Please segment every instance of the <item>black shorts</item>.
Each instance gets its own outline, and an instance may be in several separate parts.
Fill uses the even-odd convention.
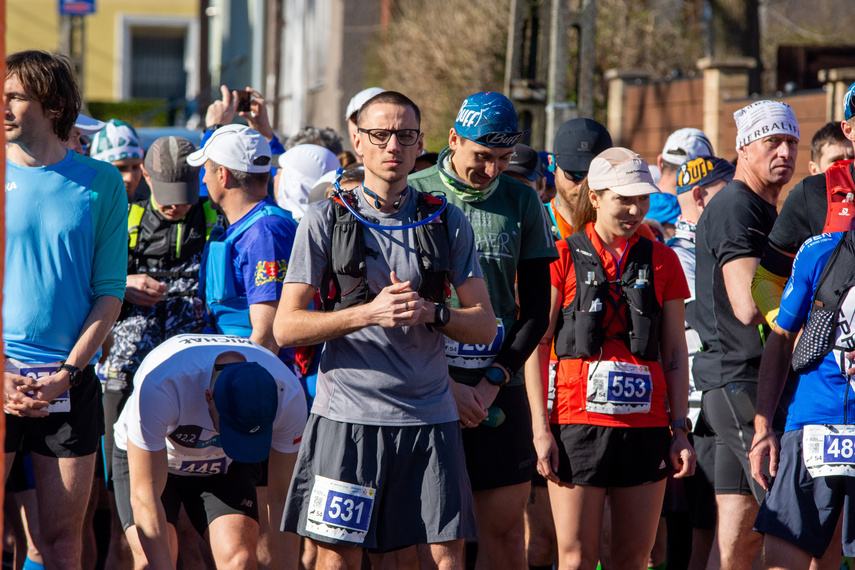
[[[580,485],[603,487],[630,487],[659,481],[665,478],[671,470],[670,461],[670,430],[666,427],[637,428],[608,427],[574,424],[552,424],[551,429],[559,449],[559,465],[557,475],[562,482]]]
[[[194,528],[202,535],[212,521],[221,516],[231,514],[241,514],[259,521],[256,487],[260,474],[259,464],[231,462],[225,474],[202,476],[184,476],[169,474],[161,499],[168,523],[176,526],[182,504]],[[113,472],[116,504],[123,531],[133,525],[134,521],[130,498],[130,489],[129,466],[127,452],[116,447],[113,452]]]
[[[803,457],[803,430],[795,430],[784,434],[781,439],[780,462],[776,477],[759,511],[754,528],[758,532],[775,536],[796,546],[818,558],[823,556],[831,542],[839,517],[843,516],[842,535],[842,551],[845,556],[855,556],[855,525],[851,522],[855,513],[855,477],[844,476],[812,477],[806,468]],[[839,544],[831,548],[838,552]]]
[[[103,392],[103,402],[105,422],[105,432],[103,438],[103,455],[105,459],[105,469],[108,489],[112,489],[112,454],[114,446],[114,426],[125,404],[130,396],[130,392],[107,390]]]
[[[733,494],[748,495],[753,494],[760,504],[767,492],[753,479],[748,456],[754,436],[754,415],[757,385],[753,382],[731,382],[722,387],[705,391],[702,398],[702,412],[706,421],[716,436],[715,471],[715,494]],[[780,417],[775,417],[774,426],[780,425]]]
[[[6,493],[16,493],[35,489],[35,480],[30,453],[19,451],[16,455],[8,478],[6,482]]]
[[[693,529],[715,529],[717,517],[717,507],[715,497],[715,487],[714,483],[716,451],[716,438],[706,424],[702,413],[693,431],[689,437],[698,459],[694,476],[683,478],[686,501]]]
[[[104,432],[104,415],[101,394],[101,384],[94,371],[94,366],[89,365],[81,373],[82,380],[79,386],[70,389],[71,408],[69,412],[54,413],[44,418],[24,418],[6,414],[5,453],[17,452],[22,444],[33,453],[49,457],[64,458],[82,457],[95,453],[100,444],[100,439]]]
[[[534,450],[530,411],[524,385],[501,388],[492,405],[501,409],[505,414],[506,420],[498,427],[480,426],[461,430],[466,458],[466,464],[473,492],[510,486],[531,481],[536,465],[536,455]]]
[[[293,532],[321,542],[362,547],[377,552],[391,551],[415,544],[437,543],[475,537],[477,532],[472,495],[466,471],[459,425],[458,421],[429,425],[399,426],[375,426],[337,422],[310,413],[304,433],[288,496],[281,530]],[[345,493],[336,493],[336,489],[348,489]]]

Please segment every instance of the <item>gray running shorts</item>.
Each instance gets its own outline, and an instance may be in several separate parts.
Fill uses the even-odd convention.
[[[852,522],[855,493],[855,477],[844,476],[812,477],[807,470],[802,453],[803,429],[785,432],[781,439],[780,460],[777,475],[760,508],[754,527],[755,531],[776,536],[810,553],[819,559],[829,548],[839,517],[843,516],[842,539],[842,551],[845,556],[855,556],[855,526]],[[830,546],[839,552],[841,545]]]
[[[412,426],[371,426],[338,422],[311,414],[304,433],[285,509],[282,530],[294,532],[320,542],[351,545],[379,552],[391,551],[415,544],[436,543],[475,537],[477,531],[471,489],[466,469],[460,428],[457,422]]]

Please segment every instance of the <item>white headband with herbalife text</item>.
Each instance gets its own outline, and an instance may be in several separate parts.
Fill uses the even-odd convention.
[[[800,140],[799,125],[792,108],[787,104],[782,102],[769,100],[761,100],[740,109],[733,114],[737,128],[736,151],[754,141],[769,136],[779,134],[791,135]]]

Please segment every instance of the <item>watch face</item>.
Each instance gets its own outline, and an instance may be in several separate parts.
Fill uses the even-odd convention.
[[[436,305],[435,320],[435,326],[441,327],[447,325],[450,319],[450,309],[446,305],[438,304]]]
[[[443,325],[449,324],[450,316],[450,310],[446,305],[441,305],[440,312],[440,318]]]
[[[495,385],[500,385],[504,383],[505,377],[504,373],[498,368],[494,367],[489,367],[484,375],[488,380],[491,383]]]

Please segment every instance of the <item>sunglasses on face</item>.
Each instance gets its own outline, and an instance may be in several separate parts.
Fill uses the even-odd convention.
[[[389,129],[368,129],[358,128],[358,131],[367,134],[370,142],[375,145],[380,146],[387,144],[391,139],[392,135],[396,136],[398,143],[404,146],[411,146],[417,143],[420,133],[418,129],[401,129],[397,130]]]
[[[575,183],[578,184],[582,182],[589,173],[586,171],[562,171],[566,179]]]

